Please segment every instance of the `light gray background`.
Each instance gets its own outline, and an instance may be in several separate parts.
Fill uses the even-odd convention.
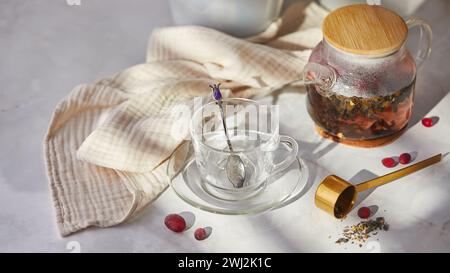
[[[171,18],[167,0],[81,0],[82,6],[68,6],[65,0],[0,0],[0,221],[0,251],[57,251],[68,252],[65,245],[74,239],[82,244],[82,251],[189,251],[202,250],[186,243],[178,245],[177,238],[163,239],[153,232],[161,229],[161,217],[154,217],[154,209],[150,208],[141,218],[132,223],[110,229],[90,230],[62,239],[56,230],[54,213],[43,162],[42,143],[54,106],[77,84],[91,82],[143,61],[148,38],[153,28],[171,25]],[[414,116],[415,123],[438,102],[450,89],[450,1],[440,0],[431,0],[417,10],[416,14],[428,20],[432,24],[435,35],[433,55],[420,72],[417,103]],[[284,247],[278,246],[273,248],[258,248],[265,251],[302,250],[292,246]],[[227,251],[233,248],[220,248],[216,251]],[[219,238],[222,242],[229,238]],[[432,244],[428,250],[434,250]],[[249,246],[248,251],[255,250]]]

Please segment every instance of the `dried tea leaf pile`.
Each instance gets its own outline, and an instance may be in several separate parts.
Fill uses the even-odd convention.
[[[359,244],[359,248],[372,236],[377,235],[379,231],[389,231],[389,225],[385,221],[384,217],[379,217],[374,220],[361,221],[360,223],[350,226],[346,226],[343,231],[342,237],[338,239],[335,243],[340,244],[346,243]]]

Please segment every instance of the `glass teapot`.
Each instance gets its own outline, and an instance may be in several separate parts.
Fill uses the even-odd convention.
[[[373,147],[390,143],[400,136],[406,127],[411,115],[414,98],[414,89],[417,69],[430,54],[432,36],[431,27],[419,18],[411,19],[405,22],[399,15],[383,7],[359,4],[337,9],[328,15],[323,22],[324,39],[314,48],[303,74],[304,80],[307,85],[307,106],[309,114],[315,122],[317,131],[323,136],[345,144],[363,147]],[[420,27],[420,44],[416,56],[412,56],[405,46],[409,28]]]

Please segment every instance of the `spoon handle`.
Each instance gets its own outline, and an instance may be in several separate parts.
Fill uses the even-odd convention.
[[[371,188],[377,187],[388,183],[410,174],[420,170],[436,163],[440,162],[442,159],[442,154],[439,154],[432,157],[419,162],[412,165],[390,173],[368,181],[356,185],[357,192],[361,192]]]
[[[227,129],[226,121],[223,109],[222,103],[221,101],[217,102],[217,103],[219,107],[222,121],[222,126],[223,124],[224,131],[226,138],[227,144],[230,151],[230,152],[234,152],[233,148],[232,147],[231,141],[230,141]]]

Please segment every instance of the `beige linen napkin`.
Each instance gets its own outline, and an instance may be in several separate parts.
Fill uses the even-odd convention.
[[[221,82],[225,95],[230,96],[249,97],[270,87],[286,83],[300,77],[302,69],[309,56],[311,48],[321,40],[320,24],[327,12],[314,3],[308,4],[304,0],[286,10],[281,18],[260,35],[243,40],[207,28],[191,26],[156,29],[151,36],[146,63],[132,67],[112,77],[90,84],[78,86],[56,107],[44,145],[47,170],[56,211],[58,228],[63,236],[91,226],[106,227],[124,222],[163,192],[168,183],[165,173],[165,161],[186,136],[186,130],[174,130],[175,125],[186,125],[188,115],[178,117],[173,115],[174,106],[185,105],[191,110],[193,97],[210,97],[209,84]]]

